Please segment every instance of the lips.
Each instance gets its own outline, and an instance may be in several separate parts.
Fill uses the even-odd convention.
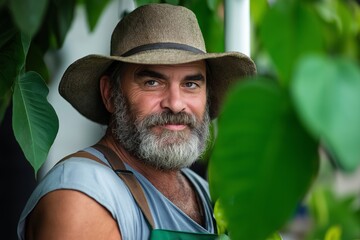
[[[188,125],[180,124],[164,124],[166,125],[162,125],[160,126],[169,130],[178,131],[184,130],[187,126]]]

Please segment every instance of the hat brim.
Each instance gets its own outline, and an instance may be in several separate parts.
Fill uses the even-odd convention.
[[[170,49],[153,50],[141,52],[127,57],[115,56],[89,55],[76,61],[67,68],[61,80],[59,87],[60,94],[76,109],[85,117],[100,124],[108,124],[109,118],[109,113],[105,108],[103,104],[100,92],[99,81],[101,77],[112,63],[115,61],[126,63],[159,65],[157,64],[179,64],[192,62],[202,60],[206,60],[210,72],[210,76],[207,83],[210,88],[210,105],[209,110],[210,118],[213,119],[217,117],[219,113],[221,104],[228,88],[233,82],[256,73],[256,67],[252,60],[247,56],[237,52],[215,53],[207,53],[201,54],[178,50]]]

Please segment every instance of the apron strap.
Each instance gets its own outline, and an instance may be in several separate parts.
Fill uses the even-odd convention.
[[[122,180],[126,183],[135,200],[142,211],[146,219],[150,225],[153,230],[155,226],[153,218],[147,201],[143,190],[141,186],[136,178],[132,172],[126,169],[123,162],[115,152],[108,147],[100,144],[93,145],[93,147],[103,153],[105,157],[108,161],[112,168]]]
[[[145,217],[145,218],[153,230],[155,226],[153,218],[147,201],[143,190],[137,179],[131,171],[127,170],[123,162],[115,152],[108,147],[100,144],[96,144],[92,147],[101,152],[105,157],[114,171],[123,181],[126,184],[135,200]],[[78,152],[71,154],[60,160],[57,164],[69,158],[74,157],[78,157],[87,158],[95,161],[106,166],[108,166],[104,162],[92,154],[88,152],[84,151],[78,151]]]
[[[57,165],[66,160],[73,157],[87,158],[93,160],[106,166],[108,166],[105,163],[98,158],[92,154],[88,152],[81,150],[79,151],[66,156],[56,163],[56,165]]]

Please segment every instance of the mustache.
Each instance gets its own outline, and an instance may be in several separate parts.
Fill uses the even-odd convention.
[[[182,125],[187,125],[191,128],[195,128],[197,124],[197,120],[195,116],[191,114],[185,112],[173,113],[169,111],[164,111],[164,112],[152,114],[146,117],[138,123],[147,128],[161,125],[171,124]]]

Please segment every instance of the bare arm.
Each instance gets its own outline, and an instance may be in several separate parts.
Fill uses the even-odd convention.
[[[86,195],[80,192],[72,190],[56,190],[45,195],[39,202],[28,219],[26,230],[26,240],[55,240],[59,239],[74,240],[80,240],[84,239],[89,240],[95,239],[118,240],[122,238],[116,222],[107,210],[93,199]]]

